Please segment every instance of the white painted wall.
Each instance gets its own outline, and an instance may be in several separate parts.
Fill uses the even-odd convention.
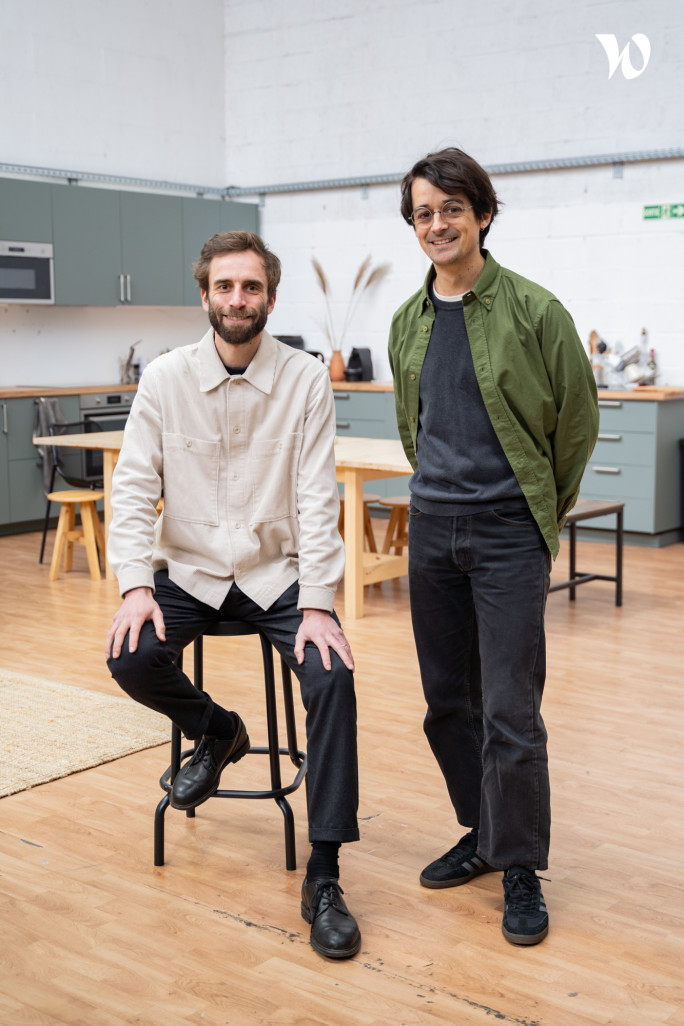
[[[224,135],[224,87],[223,0],[41,0],[2,0],[0,7],[0,158],[1,162],[212,185],[223,185]]]
[[[68,0],[0,0],[0,162],[207,185],[224,185],[224,71],[223,0]],[[0,304],[0,386],[110,384],[119,380],[119,358],[126,356],[130,343],[143,339],[136,350],[149,360],[163,350],[194,341],[205,329],[206,315],[199,309],[17,307]]]
[[[473,152],[483,164],[678,145],[683,144],[682,98],[684,79],[684,7],[679,0],[483,0],[288,0],[226,0],[227,178],[242,185],[401,171],[429,150],[451,143]],[[650,37],[653,52],[644,75],[630,82],[619,73],[609,81],[606,55],[594,35],[614,32],[621,47],[638,31]],[[233,146],[235,118],[243,109],[247,113]],[[633,45],[633,64],[638,68],[643,62]]]
[[[428,151],[447,145],[462,146],[483,164],[684,147],[684,7],[679,0],[577,0],[566,2],[492,0],[479,6],[455,0],[394,0],[369,4],[363,0],[258,0],[226,0],[227,180],[244,186],[403,172]],[[644,204],[684,202],[684,160],[626,164],[623,179],[614,179],[612,167],[495,176],[495,186],[505,205],[487,240],[495,258],[552,289],[571,310],[583,341],[595,328],[607,342],[630,346],[646,326],[661,366],[660,383],[684,384],[684,220],[643,221]],[[392,261],[392,276],[363,303],[346,344],[371,346],[377,378],[389,377],[385,338],[392,311],[419,286],[427,265],[411,232],[398,215],[398,186],[370,187],[364,200],[360,188],[266,195],[261,231],[284,262],[284,279],[270,326],[278,332],[303,334],[310,348],[323,349],[322,300],[310,263],[312,254],[321,260],[332,283],[340,318],[358,265],[368,252],[376,262]],[[629,81],[619,69],[609,81],[607,57],[595,34],[615,33],[621,51],[634,33],[646,33],[653,49],[645,72]],[[231,145],[230,125],[243,107],[250,117],[240,120],[240,145]],[[643,64],[634,42],[629,52],[635,69]]]
[[[684,146],[684,7],[679,0],[494,0],[478,5],[450,0],[166,0],[1,0],[0,5],[0,161],[208,184],[258,184],[404,171],[429,149],[458,144],[484,163]],[[506,204],[488,240],[496,258],[553,289],[572,311],[583,340],[594,327],[608,341],[630,344],[645,325],[660,359],[663,383],[684,384],[684,221],[645,222],[644,204],[684,201],[684,161],[626,164],[623,179],[613,179],[612,167],[497,176],[494,183]],[[419,286],[427,263],[398,211],[398,187],[370,187],[366,199],[359,188],[266,195],[262,232],[284,263],[284,279],[269,327],[276,333],[303,333],[310,348],[323,348],[322,300],[310,265],[312,254],[321,259],[331,281],[339,320],[356,271],[365,254],[392,265],[391,275],[360,307],[345,346],[370,345],[378,378],[387,378],[386,337],[392,310]],[[145,356],[193,339],[206,323],[200,310],[0,308],[0,384],[55,384],[112,383],[129,344],[140,337]],[[629,82],[619,70],[609,81],[607,57],[594,35],[613,32],[622,48],[636,31],[648,35],[653,49],[646,72]],[[637,68],[641,59],[632,43],[631,56]]]

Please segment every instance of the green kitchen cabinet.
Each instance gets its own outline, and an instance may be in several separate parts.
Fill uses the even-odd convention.
[[[124,286],[125,303],[135,305],[168,306],[183,305],[183,277],[182,198],[132,192],[120,192],[121,223],[121,264]]]
[[[84,187],[54,185],[52,198],[55,254],[55,291],[57,304],[90,306],[139,305],[168,306],[181,304],[182,290],[182,222],[180,198],[151,194]]]
[[[598,440],[582,479],[581,496],[588,499],[600,499],[624,502],[624,528],[628,541],[657,547],[679,540],[682,524],[679,493],[679,439],[684,437],[684,399],[645,400],[613,398],[604,398],[599,394],[600,422]],[[600,531],[614,529],[614,517],[604,517],[591,521],[591,526],[583,529],[582,534],[587,537],[600,537]]]
[[[216,233],[234,230],[246,230],[258,233],[258,207],[254,204],[188,197],[182,200],[183,250],[183,304],[194,306],[201,302],[199,289],[193,276],[192,265],[198,258],[204,243]]]
[[[66,185],[53,185],[52,190],[52,204],[55,256],[55,296],[57,305],[98,306],[113,306],[119,304],[122,290],[120,206],[118,191]]]
[[[51,209],[51,185],[46,183],[6,178],[0,178],[0,239],[6,241],[29,242],[52,242],[53,236]]]

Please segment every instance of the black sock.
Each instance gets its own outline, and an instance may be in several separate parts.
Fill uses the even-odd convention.
[[[214,705],[209,723],[206,729],[205,734],[209,736],[223,740],[228,740],[233,738],[236,733],[236,722],[233,713],[228,712],[219,706]]]
[[[339,873],[338,854],[340,846],[340,842],[331,842],[317,841],[312,843],[312,852],[307,865],[306,876],[308,880],[317,879],[339,879]]]

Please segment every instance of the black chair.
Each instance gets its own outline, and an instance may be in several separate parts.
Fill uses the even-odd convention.
[[[194,643],[194,685],[203,690],[203,636],[232,637],[250,635],[259,635],[263,663],[267,721],[268,746],[252,746],[247,754],[269,755],[271,789],[259,790],[220,789],[210,798],[274,799],[284,815],[286,869],[296,870],[294,815],[286,796],[295,791],[305,778],[307,767],[307,755],[298,749],[293,699],[291,671],[281,658],[281,670],[287,746],[280,747],[278,730],[273,653],[271,643],[263,632],[253,625],[237,621],[221,621],[205,631]],[[172,723],[171,736],[171,764],[160,777],[160,786],[166,792],[156,808],[154,826],[154,866],[164,865],[164,815],[169,805],[173,781],[184,759],[192,756],[198,743],[188,750],[181,751],[181,731]],[[280,755],[287,755],[298,770],[291,784],[282,785]],[[185,816],[194,817],[196,809],[188,809]],[[177,663],[182,667],[182,652]]]
[[[52,446],[52,468],[49,488],[46,494],[51,494],[54,490],[55,478],[58,473],[63,480],[74,488],[96,490],[103,489],[103,479],[85,476],[85,461],[88,450],[56,446]],[[48,427],[49,436],[55,437],[66,434],[88,433],[103,430],[96,421],[87,421],[53,424]],[[51,508],[51,502],[48,497],[39,558],[39,563],[43,562],[44,552]]]

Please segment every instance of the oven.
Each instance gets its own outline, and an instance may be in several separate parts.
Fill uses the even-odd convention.
[[[55,304],[54,287],[53,245],[49,243],[37,243],[0,241],[0,303],[43,304]]]
[[[101,393],[81,394],[80,399],[80,420],[86,423],[86,430],[92,429],[106,431],[123,430],[136,392],[118,392],[116,393]],[[98,450],[84,450],[85,476],[86,480],[102,479],[103,469],[103,453]]]

